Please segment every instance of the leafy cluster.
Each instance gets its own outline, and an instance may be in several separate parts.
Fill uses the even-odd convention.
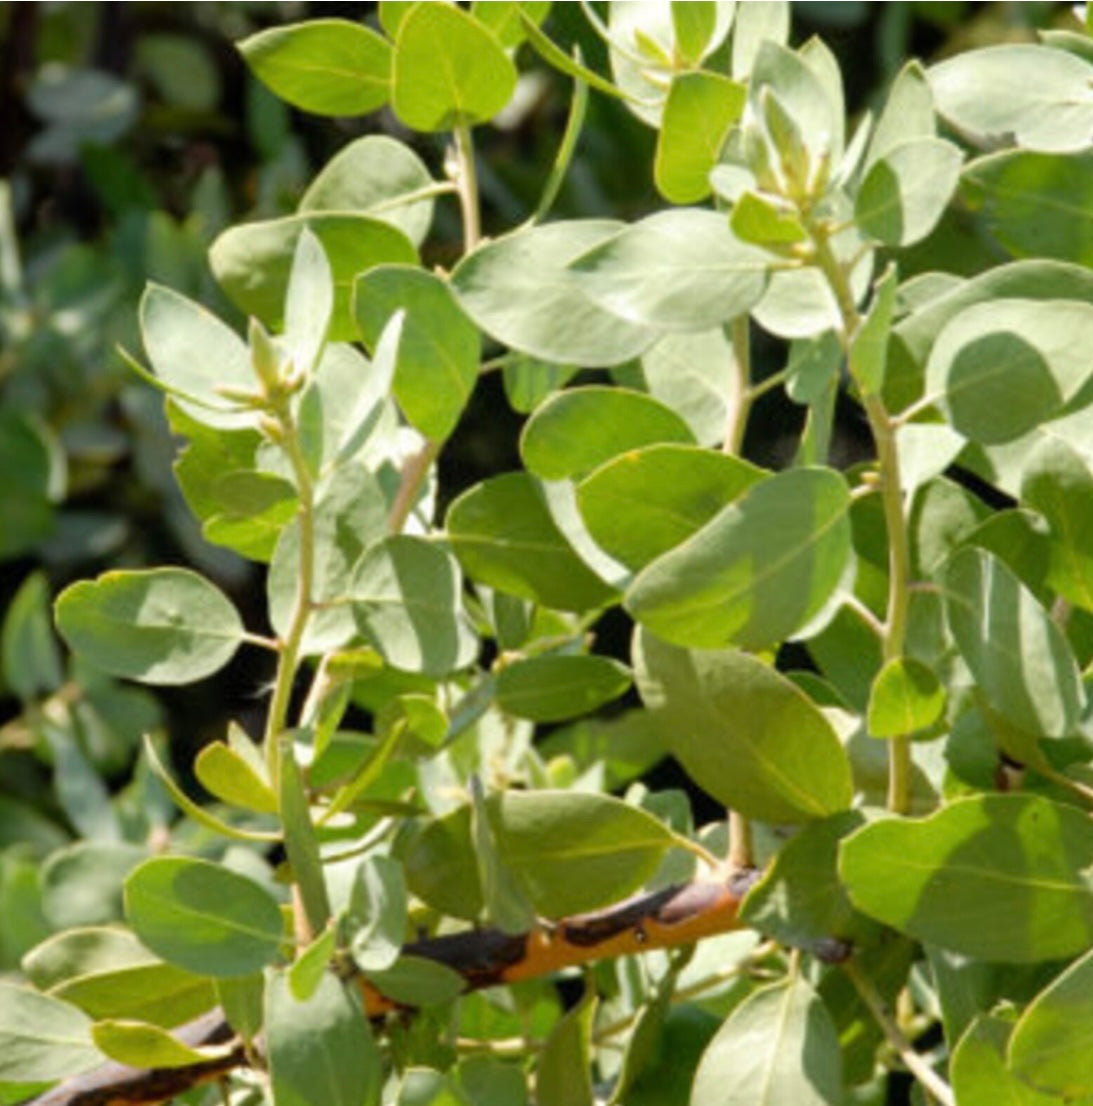
[[[249,67],[277,96],[305,111],[341,117],[389,108],[405,129],[451,135],[446,175],[438,179],[407,143],[375,134],[351,141],[313,179],[294,214],[227,227],[208,250],[218,288],[250,319],[245,337],[183,292],[151,282],[140,299],[141,374],[161,391],[181,448],[174,475],[206,539],[265,567],[269,629],[249,628],[225,592],[193,569],[114,570],[70,586],[55,604],[56,627],[77,657],[111,677],[178,686],[219,672],[242,647],[267,651],[276,665],[262,737],[234,724],[192,766],[214,803],[197,804],[150,739],[139,765],[145,802],[182,810],[173,826],[104,801],[93,773],[68,775],[89,841],[56,849],[43,876],[55,932],[22,957],[26,983],[0,990],[0,1093],[6,1102],[112,1059],[140,1068],[200,1069],[238,1046],[190,1043],[169,1031],[219,1006],[249,1061],[229,1090],[238,1102],[385,1104],[655,1104],[883,1102],[902,1068],[938,1103],[1093,1101],[1087,1043],[1093,1018],[1093,734],[1086,674],[1093,656],[1093,297],[1088,202],[1093,136],[1093,46],[1075,28],[901,70],[880,110],[848,127],[840,65],[818,38],[791,49],[786,3],[611,3],[607,21],[581,6],[609,51],[608,77],[548,36],[549,3],[382,3],[379,29],[335,19],[274,28],[239,43]],[[557,920],[610,907],[634,892],[720,881],[756,867],[763,874],[700,944],[597,964],[568,1011],[549,979],[470,993],[466,974],[405,948],[413,934],[489,931],[547,942]],[[568,122],[538,207],[508,234],[482,238],[473,132],[504,112],[534,56],[574,81]],[[657,134],[651,174],[665,207],[640,221],[548,219],[576,149],[590,93],[615,97]],[[482,374],[495,370],[526,412],[518,470],[478,481],[436,517],[436,464]],[[788,464],[774,472],[740,456],[754,403],[780,387],[806,416]],[[899,269],[956,212],[989,240],[998,262],[973,275]],[[649,790],[640,776],[668,752],[728,817],[699,828],[683,793]],[[53,664],[39,583],[6,625],[4,649]],[[439,196],[458,200],[465,250],[448,272],[421,264]],[[852,399],[872,439],[872,460],[839,468],[833,442],[838,397]],[[596,622],[617,607],[635,624],[628,666],[596,650]],[[785,344],[784,367],[757,380],[750,350],[758,328]],[[589,718],[633,685],[641,703]],[[60,737],[52,747],[60,779],[73,764]]]

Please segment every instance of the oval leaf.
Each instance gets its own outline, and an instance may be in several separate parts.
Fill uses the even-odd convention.
[[[452,504],[447,519],[448,540],[469,576],[499,590],[527,598],[556,609],[584,611],[610,603],[616,594],[581,562],[553,520],[538,484],[526,473],[511,473],[488,479],[463,494]]]
[[[299,213],[330,211],[351,211],[387,222],[402,232],[414,245],[420,245],[431,225],[434,205],[432,196],[413,197],[435,185],[428,169],[410,147],[386,135],[367,135],[343,146],[312,180],[299,203]]]
[[[999,559],[982,550],[967,547],[954,555],[944,571],[945,603],[949,625],[977,686],[993,710],[1019,729],[1042,737],[1064,737],[1075,728],[1085,699],[1076,662],[1066,637],[1034,596]]]
[[[526,467],[545,481],[582,477],[602,463],[626,451],[661,442],[693,444],[695,439],[685,421],[670,408],[645,393],[612,387],[590,386],[562,391],[547,399],[526,423],[520,441],[520,451]]]
[[[843,477],[829,469],[803,468],[786,471],[753,486],[737,501],[724,508],[691,537],[645,567],[626,592],[625,605],[637,621],[665,639],[680,644],[715,648],[731,642],[750,649],[769,648],[799,631],[824,608],[844,577],[852,555],[849,515],[850,495]]]
[[[1078,393],[1093,368],[1083,350],[1093,330],[1093,305],[1067,300],[1024,300],[997,298],[965,308],[943,328],[932,348],[926,368],[927,392],[938,396],[954,428],[974,441],[992,444],[1013,440],[1062,413],[1065,404]]]
[[[367,347],[374,350],[390,318],[398,311],[405,311],[395,364],[394,393],[409,421],[427,437],[439,441],[451,435],[477,380],[480,348],[479,335],[443,280],[422,269],[408,266],[379,266],[357,278],[354,289],[354,314]]]
[[[590,368],[622,363],[645,350],[659,336],[653,328],[622,323],[618,316],[593,303],[581,290],[569,263],[619,230],[621,224],[602,219],[554,223],[516,232],[487,243],[461,261],[452,274],[452,286],[467,313],[487,334],[508,346],[548,362],[579,364]]]
[[[392,49],[386,40],[362,24],[340,19],[315,19],[302,23],[270,28],[249,37],[237,45],[250,68],[278,97],[303,110],[322,115],[345,116],[366,114],[382,106],[388,99]]]
[[[736,1007],[706,1048],[695,1074],[689,1106],[717,1106],[728,1102],[736,1106],[767,1106],[774,1103],[792,1103],[796,1106],[835,1106],[843,1101],[840,1046],[836,1029],[821,999],[800,975],[756,991]]]
[[[517,70],[493,34],[482,24],[462,10],[445,4],[424,3],[415,5],[399,24],[392,74],[392,107],[402,122],[416,131],[433,132],[486,121],[498,113],[508,102],[516,86]]]
[[[499,706],[510,714],[539,722],[560,721],[588,713],[622,694],[630,685],[630,675],[622,665],[606,657],[594,656],[544,655],[508,664],[497,674],[496,697]]]
[[[578,507],[592,537],[606,552],[628,566],[637,570],[686,540],[727,505],[768,475],[749,463],[731,455],[690,446],[656,445],[626,452],[603,465],[577,485]]]
[[[698,209],[680,209],[657,213],[627,228],[575,259],[570,266],[583,293],[604,309],[633,324],[673,330],[704,330],[747,312],[759,301],[766,287],[771,257],[754,247],[741,242],[732,234],[726,215]]]
[[[264,1022],[271,1088],[275,1106],[312,1106],[320,1102],[327,1106],[378,1106],[383,1078],[382,1064],[366,1018],[355,993],[329,972],[323,975],[318,986],[306,1001],[296,1001],[284,973],[275,974],[267,983]]]
[[[53,1081],[86,1070],[102,1062],[102,1057],[91,1039],[91,1020],[74,1006],[30,989],[0,983],[0,1082],[25,1083]]]
[[[677,841],[674,832],[647,812],[608,795],[567,791],[505,791],[490,802],[490,816],[499,842],[501,859],[516,874],[538,912],[547,918],[593,910],[615,901],[638,888],[655,873],[665,852]]]
[[[1077,1100],[1093,1094],[1093,1075],[1089,1063],[1090,1025],[1093,1020],[1093,953],[1088,953],[1068,968],[1031,1002],[1013,1029],[1008,1048],[1008,1065],[1016,1075],[1043,1091],[1049,1091],[1067,1101]]]
[[[945,702],[945,692],[933,670],[913,658],[895,658],[885,664],[873,681],[867,712],[867,724],[869,733],[876,737],[891,737],[910,734],[932,725],[941,715]]]
[[[771,822],[795,822],[836,813],[849,807],[853,791],[848,758],[827,718],[795,684],[750,654],[734,651],[685,650],[666,643],[643,630],[637,636],[634,649],[638,687],[647,706],[661,714],[666,743],[694,781],[717,800],[749,817]]]
[[[1051,47],[1029,44],[1008,44],[964,52],[931,68],[928,74],[938,112],[982,147],[1016,142],[1020,147],[1049,152],[1077,151],[1088,147],[1093,127],[1093,94],[1090,90],[1093,68],[1086,60]]]
[[[119,1063],[136,1068],[176,1068],[198,1064],[226,1055],[231,1046],[197,1048],[191,1047],[158,1026],[133,1020],[106,1019],[96,1023],[91,1031],[94,1042],[103,1053]]]
[[[56,601],[57,627],[69,646],[96,666],[113,674],[153,684],[181,684],[198,680],[219,670],[231,659],[246,633],[234,607],[216,587],[194,572],[173,567],[153,570],[107,572],[93,581],[81,581],[67,588]]]
[[[418,537],[395,535],[367,549],[357,564],[348,589],[356,624],[392,666],[439,677],[473,662],[479,645],[461,605],[462,579],[453,555]]]
[[[286,292],[297,241],[305,226],[320,240],[330,265],[334,282],[334,305],[328,337],[329,341],[354,341],[358,336],[351,305],[353,281],[358,274],[379,264],[417,264],[417,251],[407,237],[392,224],[356,212],[311,212],[265,221],[236,225],[223,232],[211,245],[209,256],[211,268],[222,289],[239,309],[276,328],[281,326]]]
[[[697,71],[680,74],[674,78],[665,104],[654,164],[654,177],[658,192],[673,204],[689,204],[699,202],[710,195],[709,173],[717,163],[729,130],[739,118],[746,100],[745,86],[718,73]],[[695,5],[676,5],[682,9]]]
[[[140,323],[143,343],[154,372],[180,407],[201,423],[220,429],[232,429],[253,425],[256,416],[252,410],[239,410],[238,405],[224,397],[220,389],[225,386],[243,392],[257,392],[258,382],[247,346],[238,335],[206,309],[178,293],[156,284],[149,284],[140,301]]]
[[[154,858],[137,867],[125,883],[126,916],[140,939],[163,959],[200,974],[216,976],[236,976],[255,971],[272,962],[278,953],[283,931],[281,911],[271,895],[252,880],[211,862],[179,857]]]
[[[916,938],[980,959],[1014,963],[1062,959],[1087,949],[1093,939],[1093,887],[1088,876],[1093,859],[1093,825],[1085,812],[1033,796],[992,794],[957,800],[924,820],[888,819],[869,825],[843,841],[839,872],[854,904],[865,913]]]
[[[934,229],[956,188],[963,156],[958,147],[944,140],[929,137],[909,140],[893,147],[873,162],[861,184],[855,200],[855,218],[863,231],[887,245],[904,246],[920,241]]]

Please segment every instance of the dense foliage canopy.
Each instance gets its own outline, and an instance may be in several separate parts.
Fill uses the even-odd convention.
[[[964,5],[801,5],[777,2],[384,3],[361,18],[231,3],[141,29],[91,5],[8,5],[3,42],[12,74],[0,201],[0,550],[11,592],[0,626],[5,717],[0,735],[0,1102],[274,1101],[275,1106],[586,1105],[1093,1102],[1093,730],[1089,691],[1093,626],[1093,16],[1045,4],[1016,9],[1044,26],[959,21]],[[875,72],[849,61],[854,34],[877,36]],[[81,33],[100,16],[100,59],[81,57]],[[914,34],[937,56],[903,58]]]

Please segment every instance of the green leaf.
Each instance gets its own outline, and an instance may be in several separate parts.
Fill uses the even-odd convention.
[[[855,216],[858,225],[865,233],[887,245],[908,246],[925,238],[936,226],[957,186],[963,155],[959,148],[949,142],[931,137],[912,139],[893,147],[873,162],[862,182],[855,199]]]
[[[317,1101],[327,1106],[378,1106],[383,1079],[381,1060],[356,993],[328,972],[306,1002],[294,999],[285,973],[277,973],[267,982],[265,1017],[266,1052],[269,1062],[273,1106],[313,1106]]]
[[[598,1002],[589,987],[580,1003],[557,1022],[539,1054],[536,1069],[536,1099],[540,1106],[594,1106],[595,1101],[591,1079],[590,1060],[592,1028]]]
[[[506,106],[516,87],[517,71],[494,35],[473,17],[452,5],[427,3],[413,6],[399,24],[392,73],[392,107],[403,124],[418,131],[432,132],[485,122]]]
[[[759,4],[742,3],[738,5],[733,31],[731,73],[736,80],[744,80],[750,74],[760,47],[764,41],[770,41],[783,45],[788,41],[790,26],[790,5],[787,0],[772,0]]]
[[[633,569],[641,568],[694,534],[720,511],[768,474],[735,456],[691,446],[655,445],[625,453],[602,465],[577,485],[578,506],[593,538],[608,553]]]
[[[867,726],[870,734],[880,738],[908,735],[931,726],[941,716],[946,700],[945,691],[932,669],[914,658],[900,657],[888,661],[874,679],[871,690],[867,714]]]
[[[56,1080],[88,1069],[102,1062],[102,1056],[91,1040],[91,1019],[71,1005],[30,989],[0,983],[0,1082],[43,1082]]]
[[[520,442],[521,455],[528,470],[546,481],[580,477],[620,454],[656,443],[668,442],[693,444],[694,438],[684,420],[668,407],[646,394],[616,387],[588,386],[561,391],[547,399],[533,414],[524,427]]]
[[[405,312],[396,359],[393,391],[408,420],[427,437],[440,442],[451,434],[475,385],[478,376],[480,341],[477,329],[464,314],[446,282],[423,269],[406,266],[379,266],[359,276],[354,287],[354,314],[367,347],[374,350],[387,322],[399,309]]]
[[[479,582],[555,609],[581,611],[597,608],[611,602],[616,593],[583,565],[553,520],[539,485],[526,473],[508,473],[485,480],[460,496],[450,507],[446,523],[450,543],[467,573]]]
[[[837,1031],[823,1003],[806,981],[798,976],[756,991],[735,1008],[703,1053],[691,1091],[690,1106],[765,1106],[772,1103],[793,1103],[797,1106],[835,1106],[842,1101],[841,1057]]]
[[[143,343],[156,376],[184,411],[199,422],[223,430],[253,425],[256,416],[252,409],[240,409],[235,401],[226,398],[220,389],[227,387],[240,392],[256,392],[259,383],[246,345],[238,335],[206,309],[181,294],[151,282],[141,298],[139,312]]]
[[[925,71],[916,59],[905,64],[890,87],[883,111],[878,118],[871,137],[863,164],[865,172],[876,161],[900,145],[911,140],[934,137],[936,132],[932,93]]]
[[[1013,963],[1045,961],[1072,956],[1088,948],[1093,937],[1093,891],[1088,874],[1093,858],[1093,825],[1083,811],[1031,795],[985,794],[954,801],[925,820],[886,819],[867,826],[842,842],[839,871],[852,901],[861,911],[918,939],[985,960]]]
[[[770,263],[770,256],[738,240],[732,233],[725,215],[710,211],[686,208],[660,212],[624,229],[574,259],[570,265],[579,289],[601,308],[634,325],[675,330],[703,330],[745,313],[757,303],[765,289]]]
[[[504,862],[517,875],[539,913],[548,918],[602,908],[638,888],[655,873],[663,856],[677,841],[674,832],[647,812],[607,795],[566,791],[509,791],[499,794],[491,811]]]
[[[649,394],[675,411],[685,420],[696,440],[702,445],[723,447],[730,420],[735,416],[733,396],[738,368],[732,342],[724,326],[703,331],[665,333],[641,358],[641,374]]]
[[[774,120],[763,105],[769,105],[776,114],[784,115],[784,124],[769,136],[777,143],[775,152],[786,170],[796,160],[800,186],[808,188],[822,159],[836,165],[842,154],[842,134],[844,123],[842,105],[834,103],[824,78],[803,56],[768,38],[761,42],[755,57],[748,85],[749,103],[756,118],[765,119],[768,129]],[[795,155],[789,147],[789,131],[796,131],[795,140],[803,143],[803,150]]]
[[[864,824],[865,816],[859,811],[848,811],[807,825],[781,847],[759,881],[748,891],[740,910],[740,919],[764,935],[790,946],[820,953],[841,942],[851,942],[862,935],[864,921],[851,904],[839,881],[836,865],[839,841]]]
[[[19,586],[7,609],[0,632],[0,669],[4,685],[23,701],[58,690],[63,679],[59,650],[52,632],[49,610],[50,594],[49,585],[44,573],[32,572]]]
[[[302,1002],[310,998],[319,987],[336,951],[338,936],[336,926],[329,924],[307,946],[300,951],[288,970],[289,988],[294,998]]]
[[[354,569],[348,592],[357,626],[390,664],[398,668],[438,677],[471,664],[478,652],[478,641],[469,624],[461,602],[462,581],[458,566],[451,554],[418,537],[395,535],[367,548]]]
[[[141,947],[143,960],[74,976],[52,987],[51,994],[78,1007],[94,1019],[117,1018],[136,1019],[167,1027],[181,1024],[210,1010],[216,1004],[216,995],[209,979],[153,958]]]
[[[1093,125],[1093,95],[1089,92],[1093,67],[1084,60],[1052,48],[1030,44],[1008,44],[973,50],[943,61],[929,70],[929,78],[938,112],[981,147],[1016,142],[1020,147],[1045,152],[1074,152],[1087,148]]]
[[[1076,662],[1066,637],[1033,595],[998,558],[982,550],[965,548],[954,554],[944,572],[945,604],[950,629],[979,689],[991,708],[1021,730],[1045,737],[1064,737],[1073,731],[1086,700]]]
[[[401,864],[386,856],[372,855],[364,858],[355,871],[346,919],[351,953],[356,964],[363,971],[383,970],[394,964],[400,954],[407,926],[407,895]]]
[[[454,917],[476,919],[482,911],[484,903],[477,862],[472,839],[472,815],[470,805],[461,805],[443,817],[429,821],[411,836],[402,854],[408,889],[432,907]]]
[[[271,814],[276,813],[278,808],[277,800],[263,771],[259,771],[253,760],[223,742],[212,742],[204,747],[195,759],[194,770],[197,778],[210,794],[227,803],[255,812]]]
[[[0,556],[7,558],[26,552],[49,536],[55,523],[53,503],[63,491],[63,471],[58,464],[63,457],[52,434],[38,419],[7,406],[0,413],[0,469],[5,472],[20,472],[20,480],[9,487],[0,499]]]
[[[499,706],[510,714],[538,722],[556,722],[588,713],[621,695],[630,686],[630,676],[626,668],[608,657],[554,654],[538,656],[512,662],[501,669],[497,676],[496,697]]]
[[[399,230],[417,247],[422,243],[432,222],[434,203],[432,196],[413,197],[435,186],[426,166],[410,147],[386,135],[372,134],[354,140],[341,148],[312,180],[299,202],[299,213],[331,211],[352,211],[387,223]]]
[[[679,57],[688,65],[694,65],[700,62],[710,47],[712,38],[717,29],[718,6],[712,2],[673,2],[671,6],[673,37]]]
[[[297,240],[286,295],[284,327],[284,337],[295,371],[309,377],[314,372],[324,346],[333,308],[333,291],[331,270],[322,246],[312,232],[305,228]]]
[[[891,325],[895,304],[897,281],[897,272],[894,265],[890,265],[877,282],[873,300],[865,317],[851,338],[849,354],[850,371],[863,393],[880,393],[883,387]]]
[[[51,854],[41,871],[42,908],[47,920],[56,931],[79,926],[105,924],[123,920],[122,885],[129,872],[148,857],[146,848],[126,843],[78,841]]]
[[[471,796],[470,833],[486,922],[507,934],[526,934],[538,925],[536,912],[513,872],[500,854],[497,837],[490,819],[485,796],[479,778],[474,774],[468,782]]]
[[[438,961],[412,956],[401,956],[391,967],[381,971],[369,971],[365,977],[387,996],[396,1002],[409,1006],[435,1006],[449,1002],[463,991],[465,982],[462,976],[453,969]]]
[[[1083,351],[1093,331],[1093,305],[1069,300],[1032,300],[999,298],[967,307],[944,326],[933,345],[926,368],[927,393],[937,396],[956,430],[972,440],[988,444],[1008,442],[1061,414],[1065,406],[1077,393],[1093,369]]]
[[[491,31],[503,48],[510,50],[525,41],[526,35],[522,20],[527,19],[537,25],[541,24],[551,8],[550,0],[474,0],[471,5],[471,15]]]
[[[794,635],[823,610],[843,579],[852,557],[849,517],[850,493],[842,477],[830,469],[802,468],[783,472],[757,484],[723,509],[692,536],[643,568],[626,592],[625,605],[635,619],[660,636],[676,643],[715,648],[731,642],[752,649],[768,647]]]
[[[848,808],[853,792],[849,762],[836,733],[823,713],[794,683],[750,654],[736,651],[685,650],[665,643],[642,629],[634,644],[634,662],[639,690],[647,708],[661,713],[666,743],[692,779],[718,801],[749,817],[775,823],[821,818]]]
[[[578,372],[577,367],[558,365],[520,354],[515,354],[505,359],[502,369],[505,394],[512,409],[521,414],[529,414],[546,398],[563,387]]]
[[[1059,1106],[1060,1099],[1054,1095],[1040,1093],[1018,1076],[1007,1066],[1005,1053],[1014,1023],[1002,1017],[983,1014],[976,1018],[953,1049],[950,1068],[951,1084],[961,1106],[996,1106],[1001,1101],[1017,1106]]]
[[[249,37],[237,45],[250,68],[276,95],[294,106],[320,115],[339,116],[363,115],[382,107],[388,100],[391,64],[391,48],[386,40],[362,24],[340,19],[314,19],[301,23],[269,28]]]
[[[1024,1011],[1014,1027],[1008,1046],[1008,1067],[1019,1077],[1035,1087],[1069,1101],[1093,1095],[1093,1077],[1088,1062],[1093,1010],[1093,953],[1087,953],[1071,965],[1034,999]]]
[[[344,646],[357,634],[353,614],[346,601],[349,596],[353,571],[365,550],[387,533],[387,505],[377,479],[363,463],[337,465],[325,486],[320,487],[313,518],[314,540],[311,593],[313,602],[327,606],[312,613],[301,648],[309,656]],[[288,633],[296,600],[300,570],[300,525],[298,519],[283,530],[274,552],[266,582],[271,624],[280,635]]]
[[[271,220],[234,225],[219,235],[210,248],[209,261],[215,277],[230,300],[244,313],[253,315],[275,329],[281,325],[287,287],[297,240],[305,227],[318,237],[330,263],[335,289],[333,313],[328,337],[329,341],[353,341],[358,337],[351,304],[353,283],[358,274],[380,264],[417,264],[417,252],[410,240],[392,224],[367,215],[350,212],[307,212]]]
[[[742,193],[732,208],[730,222],[733,233],[743,241],[772,248],[807,240],[808,234],[800,220],[796,207],[790,202],[766,193],[759,193],[749,189]]]
[[[1064,441],[1046,437],[1034,450],[1025,463],[1022,476],[1021,499],[1045,518],[1050,526],[1049,561],[1046,582],[1055,592],[1087,610],[1093,610],[1093,477],[1084,458]]]
[[[1087,266],[1093,265],[1093,153],[1051,154],[1009,149],[977,159],[966,167],[961,180],[961,196],[1008,252],[1017,257],[1050,257]]]
[[[739,118],[746,100],[746,91],[741,84],[717,73],[699,71],[679,74],[673,79],[664,108],[654,163],[654,180],[661,195],[671,203],[686,204],[700,202],[710,195],[709,173],[718,162],[722,148],[732,126]],[[693,8],[693,3],[676,7]]]
[[[658,332],[647,326],[629,325],[585,296],[569,263],[617,233],[622,224],[602,219],[559,222],[517,231],[484,244],[460,262],[452,273],[452,287],[468,315],[491,337],[512,348],[549,362],[597,367],[619,364],[641,353],[655,340]]]
[[[203,975],[228,976],[248,974],[274,961],[282,938],[282,916],[276,901],[254,881],[208,861],[177,857],[164,857],[148,860],[131,873],[125,884],[126,917],[141,940],[165,960]]]
[[[127,1066],[138,1068],[178,1068],[206,1062],[226,1055],[230,1046],[209,1046],[202,1048],[191,1047],[158,1026],[130,1019],[108,1019],[97,1021],[91,1028],[91,1036],[96,1046],[109,1058]]]
[[[106,672],[152,684],[185,684],[215,673],[230,660],[246,634],[235,608],[219,590],[198,574],[185,569],[165,568],[152,570],[106,572],[94,581],[81,581],[64,590],[56,604],[57,627],[69,646]]]

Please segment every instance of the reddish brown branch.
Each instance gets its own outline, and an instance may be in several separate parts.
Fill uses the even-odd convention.
[[[752,869],[737,872],[723,882],[690,883],[635,897],[596,912],[561,919],[531,933],[511,935],[492,929],[480,929],[413,942],[405,947],[404,953],[444,964],[463,975],[467,991],[548,975],[565,967],[660,948],[684,945],[738,927],[738,905],[758,874]],[[214,1079],[248,1062],[241,1044],[225,1057],[181,1068],[140,1070],[112,1063],[69,1078],[24,1106],[144,1106],[164,1102],[195,1085]],[[232,1040],[232,1032],[218,1009],[179,1029],[176,1035],[191,1046]],[[368,1015],[374,1019],[399,1007],[361,976],[358,982]]]

